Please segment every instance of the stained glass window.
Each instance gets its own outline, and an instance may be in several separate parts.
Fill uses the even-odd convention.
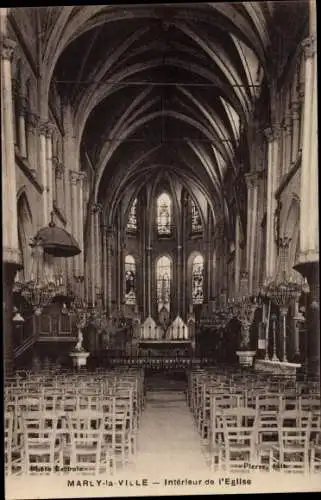
[[[157,261],[156,272],[157,290],[157,294],[158,312],[164,307],[170,311],[170,304],[171,282],[171,261],[169,257],[163,256]]]
[[[192,225],[192,231],[193,233],[197,233],[202,231],[202,223],[200,215],[198,208],[196,204],[192,199],[191,201],[191,205]]]
[[[135,198],[132,204],[129,212],[127,226],[127,230],[134,232],[137,231],[137,199]]]
[[[125,256],[125,304],[132,305],[136,304],[136,266],[135,259],[130,255]]]
[[[157,202],[157,226],[158,234],[162,234],[166,235],[171,234],[171,224],[172,220],[171,213],[171,200],[168,194],[164,193],[158,197]]]
[[[197,255],[194,260],[192,266],[192,298],[193,304],[199,304],[203,303],[204,295],[203,287],[204,283],[204,261],[202,255]]]

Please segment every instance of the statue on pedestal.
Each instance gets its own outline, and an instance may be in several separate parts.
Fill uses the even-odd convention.
[[[82,347],[83,339],[83,334],[80,328],[78,328],[77,343],[75,347],[75,351],[80,352],[84,350],[83,345]]]

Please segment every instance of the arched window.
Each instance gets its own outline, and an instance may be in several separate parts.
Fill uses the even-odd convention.
[[[171,259],[166,256],[160,257],[157,262],[156,269],[157,293],[157,297],[158,309],[159,312],[164,306],[169,312],[170,308],[171,281]]]
[[[129,212],[127,226],[127,230],[133,232],[137,231],[137,198],[135,198],[132,204]]]
[[[164,193],[158,197],[157,202],[157,228],[158,234],[166,235],[171,234],[172,215],[171,210],[171,200],[168,194]]]
[[[136,266],[135,259],[130,255],[125,256],[125,304],[132,305],[136,304]]]
[[[192,298],[193,304],[199,304],[203,303],[204,295],[204,261],[202,255],[197,255],[194,259],[192,266]]]
[[[200,215],[198,208],[196,204],[192,199],[191,202],[191,213],[192,229],[192,233],[198,233],[202,231],[202,223]]]

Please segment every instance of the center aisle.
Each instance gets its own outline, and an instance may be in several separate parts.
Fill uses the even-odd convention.
[[[203,476],[209,473],[201,447],[201,440],[194,426],[192,415],[187,405],[184,384],[178,384],[170,389],[162,388],[150,388],[146,394],[146,402],[138,435],[137,446],[137,453],[133,464],[128,467],[138,476],[154,478],[165,478]]]

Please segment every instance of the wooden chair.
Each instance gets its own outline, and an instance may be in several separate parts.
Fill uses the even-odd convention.
[[[132,454],[132,438],[128,424],[128,411],[127,407],[117,403],[117,397],[109,397],[103,401],[102,405],[104,417],[104,427],[103,434],[106,447],[110,448],[115,462],[115,467],[118,468],[119,466],[123,468],[128,462]]]
[[[256,447],[258,431],[258,422],[259,414],[255,409],[242,407],[222,409],[221,422],[224,437],[223,466],[226,472],[246,472],[245,463],[253,464],[257,464],[257,458]]]
[[[63,464],[62,445],[57,433],[58,423],[58,414],[47,412],[37,412],[33,411],[22,414],[23,435],[24,457],[24,472],[28,474],[48,474],[59,473]]]
[[[110,473],[110,460],[109,451],[104,442],[103,437],[104,416],[101,412],[89,411],[86,410],[68,414],[67,419],[70,439],[68,449],[69,461],[69,471],[73,473],[97,475],[103,473]]]
[[[13,412],[5,412],[4,417],[4,449],[5,475],[18,474],[22,472],[22,468],[23,450],[21,445],[17,445],[17,439],[14,439],[14,416]]]
[[[310,444],[310,460],[309,469],[311,473],[320,473],[321,471],[321,428],[319,428],[317,432],[314,435],[313,439]]]
[[[309,451],[311,427],[311,413],[308,414],[290,410],[282,412],[278,417],[278,442],[272,446],[273,452],[272,460],[274,470],[282,470],[282,472],[296,472],[307,473],[309,470]]]

